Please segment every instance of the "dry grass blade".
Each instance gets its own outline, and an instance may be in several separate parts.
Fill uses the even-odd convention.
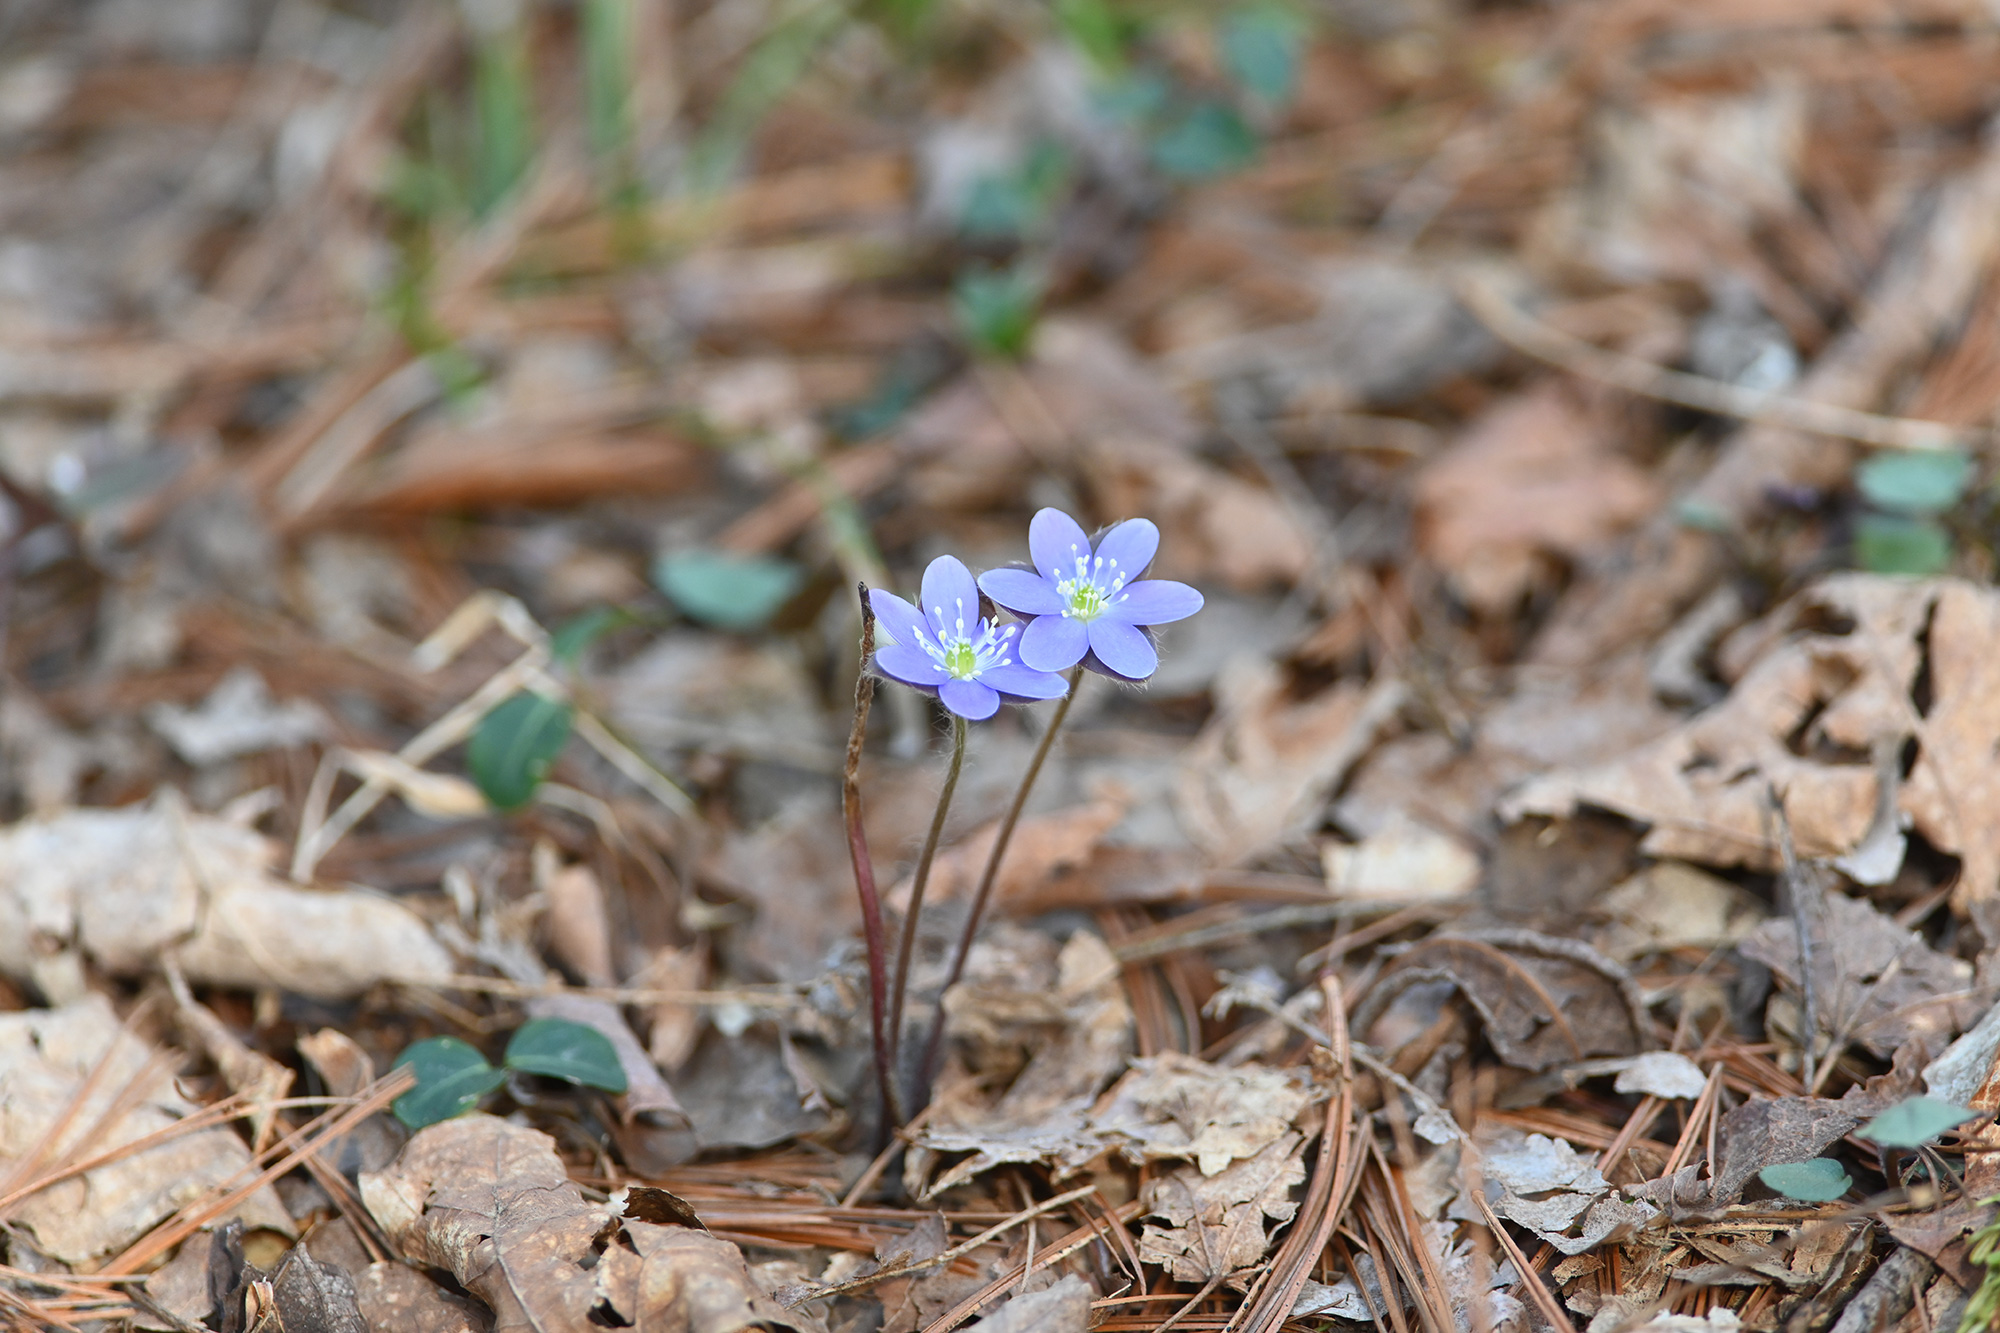
[[[1944,424],[1888,417],[1826,403],[1738,386],[1667,368],[1587,344],[1526,315],[1486,280],[1467,276],[1457,288],[1467,307],[1497,336],[1520,351],[1575,374],[1665,402],[1763,424],[1847,439],[1881,448],[1908,450],[1962,448],[1976,442],[1977,433]]]

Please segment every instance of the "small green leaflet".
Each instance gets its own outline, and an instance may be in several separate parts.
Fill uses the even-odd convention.
[[[1978,1111],[1926,1096],[1919,1095],[1904,1099],[1871,1120],[1858,1131],[1860,1135],[1884,1146],[1911,1149],[1922,1146],[1948,1130],[1978,1117]]]
[[[405,1049],[392,1067],[410,1066],[418,1081],[415,1087],[394,1100],[391,1108],[396,1117],[413,1130],[464,1114],[504,1081],[504,1072],[491,1066],[477,1050],[461,1039],[445,1036],[420,1041]]]
[[[616,1051],[610,1040],[594,1028],[562,1018],[537,1018],[523,1025],[510,1039],[503,1062],[508,1069],[596,1087],[614,1093],[624,1093],[629,1085]]]
[[[467,768],[480,791],[494,808],[508,812],[529,803],[568,739],[573,718],[570,705],[526,690],[512,696],[487,713],[476,729],[467,749]]]
[[[1220,50],[1231,77],[1248,92],[1268,104],[1278,106],[1288,102],[1297,88],[1302,26],[1294,15],[1273,7],[1260,7],[1235,12],[1222,21],[1218,34]]]
[[[1930,516],[1949,510],[1965,496],[1973,475],[1973,461],[1968,454],[1953,450],[1910,450],[1878,453],[1861,464],[1854,473],[1857,486],[1868,501],[1880,509],[1914,517]]]
[[[654,565],[654,582],[688,618],[724,630],[746,632],[762,628],[799,589],[805,580],[802,571],[790,562],[772,556],[739,554],[720,550],[697,548],[663,554]]]
[[[1193,107],[1186,115],[1160,133],[1150,148],[1155,165],[1168,176],[1190,181],[1213,178],[1247,165],[1257,154],[1257,139],[1235,110],[1218,102],[1204,102]]]
[[[1033,336],[1040,293],[1032,279],[1019,273],[970,271],[960,275],[954,285],[954,311],[963,334],[978,352],[1015,359],[1025,354]]]
[[[1843,1197],[1852,1186],[1852,1180],[1840,1162],[1827,1158],[1816,1158],[1805,1162],[1767,1166],[1758,1171],[1759,1178],[1765,1185],[1785,1197],[1803,1202],[1819,1203],[1833,1201]]]
[[[1950,564],[1952,545],[1949,534],[1933,520],[1881,514],[1862,515],[1857,525],[1855,540],[1856,563],[1867,572],[1891,575],[1926,576],[1942,572]]]

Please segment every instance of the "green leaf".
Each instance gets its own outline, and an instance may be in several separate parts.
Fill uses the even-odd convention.
[[[391,1068],[409,1066],[418,1080],[416,1086],[393,1101],[391,1109],[396,1117],[413,1130],[461,1115],[475,1107],[481,1099],[504,1081],[505,1073],[491,1066],[477,1050],[460,1039],[446,1036],[420,1041],[403,1050]]]
[[[476,785],[496,810],[516,810],[530,801],[568,739],[572,722],[572,708],[566,703],[523,690],[497,705],[481,720],[467,748],[467,766]]]
[[[1863,569],[1877,574],[1924,576],[1940,573],[1948,567],[1953,551],[1949,534],[1933,520],[1870,513],[1862,517],[1857,525],[1855,540],[1855,562]]]
[[[534,151],[533,134],[532,82],[526,37],[520,31],[509,30],[490,35],[476,48],[473,77],[473,161],[471,202],[475,215],[483,219],[511,193],[526,171]]]
[[[1859,465],[1854,476],[1858,487],[1869,503],[1891,512],[1916,517],[1934,515],[1950,509],[1965,496],[1973,477],[1973,461],[1968,454],[1953,450],[1880,452]]]
[[[975,349],[985,354],[1015,359],[1025,354],[1033,336],[1040,297],[1039,287],[1032,279],[1021,273],[972,271],[960,275],[954,287],[954,310],[962,332]]]
[[[1257,138],[1234,110],[1217,102],[1200,103],[1158,136],[1151,145],[1154,163],[1166,174],[1186,180],[1201,180],[1218,176],[1248,164],[1256,156]]]
[[[573,666],[590,647],[609,632],[636,623],[638,619],[629,610],[617,607],[597,607],[578,614],[551,634],[550,654],[557,663]]]
[[[629,1083],[612,1042],[594,1027],[558,1018],[538,1018],[525,1023],[510,1039],[503,1061],[508,1069],[579,1083],[615,1093],[624,1093]]]
[[[1945,1132],[1980,1115],[1978,1111],[1926,1096],[1916,1095],[1904,1099],[1871,1120],[1858,1131],[1860,1135],[1884,1146],[1904,1148],[1918,1148]]]
[[[1275,7],[1260,7],[1235,12],[1223,20],[1218,36],[1222,58],[1232,78],[1249,93],[1274,107],[1289,102],[1297,88],[1302,29],[1295,16]]]
[[[797,592],[804,580],[803,572],[794,563],[766,555],[742,555],[720,550],[695,548],[662,555],[654,566],[654,582],[685,615],[698,622],[739,633],[760,629]]]
[[[1840,1162],[1827,1158],[1816,1158],[1805,1162],[1767,1166],[1757,1173],[1764,1184],[1781,1195],[1798,1201],[1817,1203],[1834,1201],[1844,1196],[1852,1186],[1852,1180]]]

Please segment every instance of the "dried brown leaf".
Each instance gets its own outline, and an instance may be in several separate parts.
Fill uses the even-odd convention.
[[[1972,964],[1933,950],[1916,931],[1905,929],[1865,901],[1828,891],[1806,908],[1811,940],[1811,974],[1815,1012],[1821,1032],[1830,1039],[1854,1041],[1883,1058],[1914,1038],[1926,1041],[1934,1051],[1980,1018],[1978,998],[1965,993],[1974,981]],[[1801,992],[1803,975],[1798,924],[1793,917],[1775,917],[1760,924],[1739,946],[1744,956],[1769,967],[1795,996]]]
[[[445,1269],[495,1311],[495,1332],[584,1333],[610,1323],[689,1333],[734,1333],[751,1327],[805,1331],[808,1325],[778,1307],[752,1281],[736,1246],[701,1232],[637,1220],[585,1202],[546,1135],[480,1114],[432,1125],[413,1137],[395,1164],[361,1178],[363,1200],[408,1261]]]
[[[189,981],[231,986],[279,988],[324,998],[348,998],[382,981],[437,979],[452,973],[451,960],[417,915],[389,898],[359,891],[303,888],[272,874],[273,848],[258,833],[190,810],[168,788],[144,808],[73,811],[0,829],[0,973],[55,986],[52,960],[83,954],[114,975],[144,975],[170,948]]]
[[[1545,385],[1497,405],[1471,425],[1464,436],[1426,466],[1417,483],[1418,543],[1425,554],[1447,572],[1463,598],[1476,610],[1497,615],[1511,610],[1536,581],[1543,557],[1582,558],[1646,517],[1659,503],[1659,490],[1649,475],[1611,451],[1609,438],[1559,388]]]

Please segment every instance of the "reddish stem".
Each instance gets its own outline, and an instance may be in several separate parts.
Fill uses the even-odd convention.
[[[886,937],[874,870],[864,831],[858,775],[868,714],[871,709],[875,680],[868,667],[874,650],[874,617],[865,582],[858,586],[862,619],[861,662],[855,693],[855,711],[843,770],[842,799],[849,853],[862,913],[869,977],[871,1028],[875,1070],[883,1111],[880,1139],[886,1142],[890,1131],[905,1120],[895,1086],[892,1048],[887,1036],[888,994]]]

